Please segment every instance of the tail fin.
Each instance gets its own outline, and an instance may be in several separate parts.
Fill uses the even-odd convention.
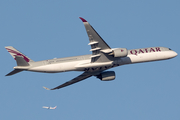
[[[26,62],[34,62],[34,61],[30,59],[30,58],[26,56],[22,53],[13,47],[12,46],[9,46],[5,47],[7,50],[16,61],[16,56],[22,56]]]
[[[20,66],[29,66],[29,62],[35,62],[29,58],[17,50],[11,46],[9,46],[4,48],[8,49],[7,50],[16,61],[17,65],[17,67]],[[6,75],[7,76],[9,76],[20,72],[26,69],[16,69]]]
[[[22,57],[24,56],[15,56],[15,59],[17,63],[17,66],[29,66],[29,63]]]

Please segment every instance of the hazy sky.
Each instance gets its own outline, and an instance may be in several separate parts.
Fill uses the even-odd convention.
[[[56,58],[74,56],[87,54],[91,54],[90,49],[88,37],[83,24],[79,17],[85,18],[96,30],[111,48],[121,47],[131,49],[161,46],[170,48],[180,54],[180,0],[111,0],[107,1],[101,0],[90,0],[88,1],[82,0],[0,0],[0,50],[1,57],[0,90],[0,120],[51,120],[55,119],[64,120],[153,120],[180,120],[180,83],[179,56],[169,60],[121,66],[113,69],[116,73],[116,80],[104,82],[93,77],[65,88],[53,91],[48,91],[42,88],[45,86],[51,88],[55,87],[78,76],[82,72],[73,72],[49,74],[45,73],[23,72],[7,77],[4,76],[12,70],[16,63],[4,47],[7,46],[13,46],[26,55],[35,61]],[[42,108],[42,106],[57,106],[57,110],[47,110]]]

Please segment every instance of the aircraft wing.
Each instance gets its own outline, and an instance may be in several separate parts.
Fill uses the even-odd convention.
[[[92,51],[91,62],[96,62],[101,56],[102,58],[102,54],[104,53],[108,53],[112,52],[111,48],[109,46],[101,37],[95,30],[85,19],[80,17],[80,18],[82,21],[86,29],[86,31],[88,35],[90,43],[87,45],[91,45],[91,50],[89,51]],[[100,62],[102,62],[101,60]]]
[[[92,75],[86,72],[84,72],[84,73],[69,81],[64,83],[65,84],[62,84],[56,87],[51,89],[44,87],[42,88],[45,88],[47,90],[53,90],[62,88],[67,86],[81,81],[92,76]]]

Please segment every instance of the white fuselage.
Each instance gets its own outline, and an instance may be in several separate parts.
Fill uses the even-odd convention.
[[[75,83],[79,82],[92,76],[94,76],[103,81],[107,81],[114,80],[115,78],[115,72],[113,71],[104,71],[106,70],[115,67],[127,64],[146,62],[161,60],[169,59],[174,57],[177,56],[177,53],[168,48],[164,47],[157,47],[143,48],[137,49],[127,50],[127,48],[114,48],[112,49],[101,37],[95,30],[84,18],[80,17],[85,27],[87,34],[89,38],[89,44],[91,48],[90,51],[93,53],[90,55],[86,55],[70,57],[54,59],[39,61],[36,62],[31,59],[13,47],[11,46],[6,46],[5,48],[16,61],[17,65],[17,66],[13,68],[15,69],[6,75],[7,76],[13,75],[15,74],[25,70],[28,71],[41,72],[50,73],[54,73],[72,71],[83,71],[83,73],[69,81],[56,87],[51,89],[44,87],[47,90],[53,90],[62,88]]]
[[[129,64],[145,62],[161,60],[169,59],[174,57],[177,56],[177,53],[173,51],[168,48],[162,47],[154,47],[152,48],[144,48],[140,49],[128,50],[128,54],[126,57],[118,58],[114,58],[109,62],[91,63],[91,55],[78,56],[72,57],[63,58],[47,60],[43,61],[35,62],[31,63],[29,67],[27,68],[19,66],[13,68],[17,69],[22,69],[30,71],[41,72],[53,73],[71,71],[85,71],[89,72],[102,71],[115,67],[122,65]]]

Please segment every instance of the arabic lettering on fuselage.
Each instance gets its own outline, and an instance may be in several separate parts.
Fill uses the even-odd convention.
[[[140,49],[130,50],[130,54],[135,55],[143,53],[147,53],[156,52],[160,52],[161,51],[160,47],[155,47],[157,48],[148,48]]]
[[[120,64],[112,64],[112,65],[100,67],[94,67],[90,68],[86,68],[83,70],[87,72],[90,71],[97,71],[109,69],[117,66],[120,66]]]

